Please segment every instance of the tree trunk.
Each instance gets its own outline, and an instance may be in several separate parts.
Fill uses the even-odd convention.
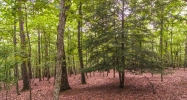
[[[74,75],[76,75],[76,68],[75,65],[76,67],[75,63],[75,59],[73,54],[73,67]]]
[[[23,13],[21,8],[21,0],[19,0],[19,5],[20,3],[18,10],[20,12],[22,12],[20,15],[19,13],[19,20],[20,32],[21,46],[21,57],[23,60],[22,65],[21,63],[22,76],[23,82],[23,86],[22,91],[27,90],[29,90],[30,87],[29,82],[29,78],[27,72],[27,65],[26,58],[27,60],[26,48],[26,44],[24,30],[24,23],[23,14],[22,16]]]
[[[32,73],[31,66],[32,68],[31,63],[31,49],[30,38],[28,30],[27,17],[28,17],[27,12],[27,8],[25,5],[25,11],[26,13],[25,18],[26,18],[25,22],[26,28],[27,37],[28,41],[27,39],[28,43],[28,68],[29,74],[29,78],[32,79]]]
[[[47,80],[51,79],[50,78],[50,72],[49,67],[47,63],[49,60],[48,55],[49,55],[48,51],[49,53],[49,49],[48,45],[49,47],[48,41],[50,41],[46,38],[50,36],[47,36],[46,32],[44,30],[44,34],[45,46],[45,52],[44,50],[45,54],[45,57],[44,55],[45,59],[45,63],[44,70],[43,77],[47,77]]]
[[[162,68],[161,77],[161,81],[163,81],[163,74],[164,66],[162,58],[163,60],[163,38],[164,24],[164,19],[163,10],[164,10],[162,7],[161,13],[162,11],[161,16],[161,20],[159,21],[161,21],[160,25],[161,23],[160,27],[161,25],[160,30],[160,49],[161,63]]]
[[[124,86],[124,71],[125,63],[124,50],[124,42],[123,42],[121,44],[122,57],[121,58],[121,66],[119,67],[122,67],[122,70],[120,70],[119,74],[120,78],[119,76],[120,80],[120,87],[123,88]],[[123,0],[122,3],[122,31],[121,40],[123,41],[124,40],[124,2],[126,1]]]
[[[31,80],[29,79],[32,79],[32,75],[31,64],[31,49],[30,38],[28,30],[27,17],[27,7],[25,4],[25,8],[26,16],[25,14],[26,21],[25,19],[26,31],[27,37],[28,41],[27,39],[28,43],[28,57],[27,64],[29,72],[28,71],[29,84],[30,88],[29,86],[29,99],[32,100],[32,96],[31,85],[30,87]]]
[[[64,91],[70,89],[71,89],[69,85],[68,78],[67,70],[67,66],[66,59],[65,51],[63,48],[63,63],[62,61],[63,65],[62,63],[62,69],[61,82],[60,91]],[[64,44],[63,47],[64,49]]]
[[[67,84],[68,83],[67,74],[66,65],[65,67],[63,66],[64,54],[65,54],[64,51],[64,37],[65,25],[66,21],[65,23],[66,18],[65,13],[65,0],[61,0],[60,3],[61,11],[60,9],[59,20],[58,30],[57,39],[57,55],[56,70],[56,75],[54,88],[54,92],[53,99],[55,100],[59,100],[59,94],[62,86],[65,84],[67,85],[67,86],[68,87],[63,87],[66,88],[70,88],[69,85],[69,83],[68,86]],[[62,81],[65,81],[67,82],[65,83],[61,84],[62,83],[61,81],[61,80],[63,76],[63,80]]]
[[[41,74],[41,49],[40,51],[41,47],[41,41],[40,30],[38,28],[38,64],[37,69],[38,73],[39,81],[42,81]]]
[[[184,63],[184,71],[187,66],[187,36],[186,34],[185,46],[185,50]]]
[[[81,69],[84,68],[83,60],[82,53],[82,49],[81,40],[82,26],[82,4],[80,1],[79,6],[79,14],[81,17],[78,21],[78,49],[79,57],[80,65]],[[86,84],[85,76],[83,72],[81,72],[81,82],[82,84]]]
[[[16,25],[17,21],[16,20],[16,12],[15,10],[14,17],[14,29],[13,40],[14,48],[14,52],[15,66],[14,64],[15,68],[15,72],[16,82],[16,91],[17,95],[20,95],[19,88],[18,79],[19,81],[18,72],[18,65],[16,60],[17,54],[17,48],[16,50],[17,46],[16,33],[16,27],[17,29]],[[16,0],[14,3],[15,8],[17,4],[16,5]]]
[[[170,45],[170,49],[171,61],[171,66],[169,66],[174,68],[173,59],[173,44],[172,46],[173,42],[172,44],[173,40],[173,23],[172,21],[172,26],[170,34],[170,38],[171,40]]]

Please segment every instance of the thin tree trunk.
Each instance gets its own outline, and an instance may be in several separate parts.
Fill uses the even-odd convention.
[[[123,88],[124,86],[124,72],[125,62],[125,58],[123,53],[124,51],[124,42],[122,42],[121,45],[122,56],[121,59],[121,64],[122,70],[120,70],[119,74],[120,78],[119,76],[120,80],[120,87]],[[125,0],[123,0],[122,3],[122,31],[121,40],[124,40],[124,8]]]
[[[152,43],[151,43],[152,45],[151,50],[152,48],[152,52],[154,52],[154,40],[152,38]],[[151,72],[152,78],[154,73],[155,72]]]
[[[161,16],[161,21],[160,19],[161,23],[160,34],[160,49],[161,63],[162,68],[161,77],[161,81],[163,81],[163,74],[164,66],[162,58],[163,60],[163,35],[164,25],[163,27],[164,22],[163,9],[162,7],[162,10],[161,13],[162,11]]]
[[[26,47],[26,43],[24,31],[24,22],[23,15],[19,14],[19,20],[20,32],[21,46],[21,51],[22,49],[21,53],[21,57],[23,60],[23,61],[21,65],[22,75],[23,82],[23,86],[22,91],[27,90],[29,90],[30,87],[29,82],[29,78],[27,72],[27,63],[25,59],[27,58]],[[21,12],[22,12],[21,5],[21,0],[18,1],[20,5],[19,6],[18,11]]]
[[[29,78],[32,79],[32,71],[31,66],[32,68],[31,63],[31,47],[30,38],[28,30],[27,17],[28,17],[27,12],[27,8],[25,4],[25,11],[26,13],[25,18],[26,18],[25,22],[26,30],[27,37],[28,41],[27,39],[28,43],[28,66]]]
[[[47,37],[50,37],[48,36],[47,36],[46,32],[42,32],[44,33],[45,47],[45,52],[44,50],[45,53],[45,57],[44,55],[45,59],[45,65],[43,73],[44,71],[43,76],[43,77],[47,77],[47,80],[51,79],[50,78],[50,72],[49,67],[47,63],[49,60],[48,55],[50,54],[48,53],[49,51],[48,43],[47,40],[48,42]]]
[[[39,81],[42,81],[41,74],[41,49],[40,51],[41,47],[41,41],[40,30],[38,28],[38,65],[37,68],[38,66],[37,70],[38,72]]]
[[[75,63],[75,59],[73,54],[73,67],[74,75],[76,75],[76,68],[75,65],[76,67]]]
[[[14,66],[15,66],[15,70],[16,84],[16,91],[17,95],[20,95],[19,88],[18,79],[19,81],[18,72],[18,65],[16,60],[17,54],[17,48],[16,50],[17,46],[17,42],[16,37],[17,39],[16,34],[16,27],[17,29],[16,25],[17,21],[16,20],[16,12],[15,10],[14,17],[14,32],[13,37],[14,51],[14,57],[16,58],[14,58],[16,62]],[[14,5],[14,6],[18,5],[16,3],[16,0],[15,0]]]
[[[187,66],[187,34],[186,36],[185,45],[185,49],[184,62],[184,71]]]
[[[116,70],[116,66],[118,63],[117,62],[117,58],[119,57],[114,56],[114,64],[113,73],[113,77],[115,77]],[[117,46],[115,48],[115,55],[117,55],[118,51],[118,50]],[[115,44],[116,46],[117,44],[117,35],[115,35]],[[114,18],[114,31],[116,28],[116,22]],[[115,17],[115,12],[114,15]]]
[[[172,24],[172,28],[170,33],[170,37],[171,41],[170,44],[170,49],[171,61],[171,66],[169,66],[174,68],[173,61],[173,55],[172,51],[173,53],[173,48],[172,44],[173,40],[173,29],[172,31],[173,27],[173,21]]]
[[[78,22],[78,51],[79,55],[80,67],[83,68],[84,68],[83,60],[82,53],[81,39],[82,27],[82,4],[80,1],[79,6],[79,14],[81,17],[79,21]],[[81,72],[81,82],[82,84],[86,84],[85,76],[83,72]]]
[[[28,68],[29,72],[28,71],[29,84],[30,88],[29,86],[29,99],[32,100],[32,96],[31,85],[30,86],[31,80],[29,79],[32,79],[32,75],[31,64],[31,47],[29,34],[28,30],[27,19],[27,8],[25,4],[25,11],[26,13],[25,18],[26,18],[25,22],[26,28],[26,32],[28,40],[27,39],[28,43],[28,50],[29,48],[28,53],[28,58],[27,62],[28,66],[27,64]]]
[[[182,48],[180,43],[180,49],[179,62],[179,67],[182,67],[182,54],[181,56],[182,52]]]

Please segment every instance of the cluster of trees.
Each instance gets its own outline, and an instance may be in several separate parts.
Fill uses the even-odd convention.
[[[19,94],[18,80],[22,78],[23,80],[23,85],[22,90],[30,90],[30,79],[37,78],[41,81],[46,77],[48,81],[53,75],[55,78],[54,98],[58,99],[58,95],[59,91],[70,89],[67,76],[73,74],[81,73],[81,83],[84,84],[86,83],[84,72],[101,71],[108,71],[112,69],[119,71],[120,87],[124,88],[124,75],[125,70],[134,71],[141,73],[146,72],[157,73],[161,73],[161,79],[163,81],[164,69],[171,67],[174,68],[183,66],[185,68],[187,65],[187,42],[186,23],[187,19],[185,15],[187,10],[185,1],[179,0],[156,0],[152,1],[144,0],[0,0],[0,47],[0,81],[7,84],[12,83],[16,83],[17,89],[17,94]]]

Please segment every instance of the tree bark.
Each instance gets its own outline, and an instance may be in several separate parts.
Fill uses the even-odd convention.
[[[29,90],[30,87],[29,82],[29,78],[27,72],[27,62],[26,61],[27,57],[26,48],[26,44],[24,30],[24,24],[23,13],[21,7],[21,0],[18,1],[19,3],[18,11],[22,13],[19,14],[19,22],[20,32],[21,46],[21,57],[23,61],[21,65],[22,75],[23,82],[23,86],[22,91],[27,90]]]
[[[63,50],[63,62],[61,63],[63,63],[61,67],[62,67],[61,83],[60,90],[60,91],[64,91],[72,88],[69,86],[68,78],[67,69],[66,57],[65,53],[65,49],[64,49]],[[64,46],[63,44],[63,49],[64,47]]]
[[[30,87],[31,80],[29,79],[32,79],[32,75],[31,64],[31,49],[30,38],[28,30],[27,17],[28,17],[27,12],[27,7],[25,4],[25,8],[26,16],[25,14],[26,21],[25,19],[26,30],[27,40],[28,38],[27,42],[28,40],[28,51],[27,64],[28,69],[29,73],[28,71],[29,84],[30,88],[29,86],[29,99],[32,100],[32,96],[31,85]]]
[[[161,60],[161,64],[162,68],[165,67],[163,65],[163,59],[162,61],[163,57],[163,38],[164,24],[164,19],[163,10],[164,10],[162,7],[161,12],[161,20],[159,21],[161,21],[160,25],[161,23],[160,27],[161,25],[160,30],[160,52]],[[161,81],[163,81],[163,69],[162,70],[161,75]]]
[[[124,71],[125,63],[124,50],[124,43],[123,41],[121,44],[121,49],[122,53],[121,62],[122,71],[120,70],[119,75],[120,77],[119,76],[120,80],[120,87],[123,88],[124,86]],[[122,3],[122,33],[121,37],[122,41],[124,40],[124,6],[125,0],[123,0]]]
[[[30,38],[28,30],[27,17],[28,17],[27,12],[27,8],[25,5],[25,11],[26,13],[25,18],[26,18],[25,22],[26,28],[27,37],[28,41],[27,39],[28,43],[28,66],[29,74],[29,78],[32,79],[32,71],[31,66],[32,68],[31,63],[31,49]]]
[[[186,36],[185,45],[185,49],[184,62],[184,71],[187,66],[187,34]]]
[[[173,58],[173,44],[172,46],[173,42],[172,44],[173,40],[173,24],[174,24],[172,20],[172,26],[170,34],[170,41],[171,39],[170,46],[170,51],[171,59],[171,63],[170,67],[173,67],[174,69]]]
[[[15,61],[15,66],[14,64],[15,68],[15,72],[16,82],[16,91],[17,95],[20,95],[19,88],[18,79],[19,81],[18,72],[18,65],[16,61],[17,53],[17,48],[16,50],[17,46],[17,42],[16,37],[17,39],[16,34],[16,27],[17,29],[16,25],[17,21],[16,20],[16,9],[15,9],[14,18],[14,32],[13,37],[14,51],[14,55],[15,59],[14,57]],[[16,1],[15,0],[14,5],[16,8],[17,3],[16,5]]]
[[[68,80],[67,77],[67,73],[66,66],[63,66],[64,54],[65,54],[64,51],[64,35],[66,18],[65,13],[66,8],[65,5],[65,0],[61,0],[60,3],[61,11],[60,9],[59,20],[58,30],[57,39],[57,56],[56,71],[56,75],[54,88],[54,92],[53,99],[55,100],[59,100],[59,95],[61,88],[59,87],[61,87],[65,84],[68,86],[66,87],[69,88],[69,84],[67,85],[68,81],[66,80]],[[64,81],[66,82],[62,84],[61,83],[61,82],[62,76],[63,78],[62,82],[63,81]],[[63,75],[62,73],[63,71]]]
[[[40,51],[41,45],[41,38],[40,34],[41,36],[40,31],[38,28],[38,61],[37,72],[38,70],[37,74],[38,72],[39,81],[42,81],[41,74],[41,49]]]
[[[47,37],[50,37],[48,36],[47,35],[45,31],[44,30],[44,34],[45,46],[45,57],[44,55],[45,59],[45,65],[44,70],[43,77],[47,77],[47,80],[51,79],[50,78],[50,71],[49,67],[47,63],[49,60],[48,55],[49,57],[49,52],[48,54],[49,50],[49,45]]]
[[[80,19],[79,21],[78,19],[78,48],[79,60],[81,69],[84,68],[83,60],[82,53],[82,49],[81,40],[82,26],[82,4],[80,1],[79,6],[79,15],[81,16]],[[81,82],[82,84],[86,84],[85,76],[83,72],[81,72]]]

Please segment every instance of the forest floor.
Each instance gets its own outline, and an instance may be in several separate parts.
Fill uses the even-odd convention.
[[[72,75],[69,79],[69,83],[72,89],[62,92],[61,92],[60,96],[60,100],[187,100],[187,71],[185,71],[181,68],[182,69],[173,70],[171,74],[164,75],[164,79],[162,83],[159,75],[154,74],[152,78],[152,75],[149,73],[145,73],[140,75],[136,75],[129,72],[125,72],[125,88],[119,88],[119,84],[118,73],[115,74],[115,77],[113,77],[113,71],[111,70],[107,77],[107,72],[105,72],[103,77],[103,73],[95,72],[95,76],[88,74],[88,77],[86,77],[87,84],[82,85],[80,82],[80,75]],[[45,80],[40,82],[39,83],[38,79],[33,79],[32,82],[32,99],[35,100],[52,100],[53,90],[53,85],[54,79],[52,78],[48,81]],[[8,99],[9,100],[29,100],[29,91],[21,92],[21,95],[16,96],[16,91],[15,86],[12,86],[7,95]],[[6,100],[6,91],[1,89],[0,94],[0,100]],[[20,89],[22,86],[22,81],[19,81]],[[155,90],[155,94],[154,95],[153,90]]]

